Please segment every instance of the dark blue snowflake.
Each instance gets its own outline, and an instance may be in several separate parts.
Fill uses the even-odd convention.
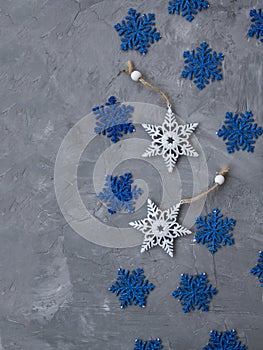
[[[102,191],[98,194],[98,198],[102,201],[107,204],[109,214],[112,214],[123,211],[134,212],[135,206],[135,200],[137,200],[139,196],[144,192],[139,188],[135,185],[132,186],[133,182],[132,175],[131,173],[125,173],[124,175],[118,176],[114,176],[106,175],[106,181],[105,186]]]
[[[182,78],[188,78],[193,81],[200,90],[204,89],[207,84],[216,80],[222,80],[223,76],[221,72],[222,61],[224,60],[224,55],[221,53],[217,53],[211,49],[207,43],[203,42],[196,50],[189,51],[185,51],[183,55],[185,59],[184,63],[186,64],[182,73]]]
[[[119,36],[124,36],[121,39],[121,43],[120,47],[122,51],[132,50],[134,49],[138,51],[142,54],[146,54],[149,48],[155,41],[158,42],[161,37],[155,26],[155,15],[151,13],[147,15],[144,13],[142,17],[141,14],[135,10],[131,8],[128,12],[128,16],[125,17],[126,21],[122,19],[122,23],[117,23],[114,27],[119,34]]]
[[[144,273],[143,269],[139,268],[136,270],[131,271],[122,269],[118,269],[118,276],[115,282],[109,289],[112,293],[116,293],[120,302],[121,308],[125,308],[129,305],[138,305],[141,307],[146,307],[146,300],[149,293],[151,291],[155,288],[153,284],[149,283],[149,281],[145,279]]]
[[[257,9],[259,10],[253,9],[251,11],[250,9],[251,23],[249,31],[248,29],[248,34],[250,37],[254,37],[254,36],[262,42],[263,42],[263,9]]]
[[[260,251],[259,254],[258,264],[255,265],[251,270],[251,274],[255,275],[259,280],[260,284],[261,282],[261,287],[263,287],[263,251]]]
[[[202,349],[205,350],[246,350],[247,348],[246,346],[241,344],[241,343],[238,339],[237,332],[234,330],[226,331],[222,332],[218,332],[214,330],[210,333],[209,343]]]
[[[209,216],[199,217],[196,219],[197,229],[196,234],[194,240],[197,243],[201,243],[207,247],[213,255],[221,246],[230,245],[234,244],[234,240],[232,237],[232,232],[236,222],[234,219],[230,219],[230,220],[226,217],[223,219],[223,216],[217,208],[212,210],[212,212],[207,215]]]
[[[181,303],[183,307],[183,312],[187,313],[197,308],[198,310],[202,309],[202,311],[208,311],[209,309],[208,305],[213,295],[217,293],[216,288],[212,289],[212,285],[209,282],[205,273],[193,275],[182,274],[181,279],[180,286],[173,292],[173,296],[178,299]]]
[[[209,2],[204,0],[175,0],[169,2],[168,13],[173,15],[176,11],[176,14],[180,15],[181,14],[184,18],[186,15],[186,19],[190,22],[195,18],[194,15],[195,15],[200,11],[209,7]]]
[[[253,152],[254,150],[255,139],[262,135],[263,129],[257,125],[254,121],[253,115],[251,111],[246,111],[244,115],[244,113],[237,114],[239,113],[234,114],[230,112],[226,113],[224,125],[222,125],[222,128],[218,130],[217,135],[223,138],[223,141],[228,140],[225,144],[226,144],[228,153],[233,153],[241,149],[242,151],[247,150],[247,152]]]
[[[161,340],[158,338],[157,338],[153,340],[143,341],[139,339],[136,339],[135,342],[135,346],[134,350],[156,350],[163,349],[163,346],[161,344]]]
[[[135,130],[135,128],[131,120],[132,116],[131,114],[134,109],[132,106],[127,106],[118,102],[114,96],[111,96],[106,103],[104,107],[104,105],[93,108],[93,113],[96,117],[97,123],[96,121],[95,133],[105,135],[109,138],[115,143],[119,141],[124,134],[131,133]]]

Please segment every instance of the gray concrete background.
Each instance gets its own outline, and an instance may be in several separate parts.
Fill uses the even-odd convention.
[[[214,134],[221,125],[226,111],[252,110],[258,123],[263,125],[262,96],[263,67],[262,62],[262,44],[246,37],[249,21],[249,8],[263,6],[262,1],[214,0],[209,10],[202,11],[191,24],[181,17],[167,15],[167,1],[33,0],[0,0],[1,156],[1,176],[0,307],[0,349],[15,350],[71,350],[132,349],[135,338],[161,337],[165,349],[188,350],[202,349],[208,340],[210,330],[237,329],[241,340],[254,350],[262,350],[262,291],[257,280],[248,271],[256,263],[258,250],[263,248],[262,225],[262,138],[257,141],[254,155],[240,152],[229,156],[222,141]],[[53,181],[54,165],[59,146],[70,128],[94,107],[113,95],[125,101],[137,101],[162,104],[162,100],[146,88],[131,82],[127,76],[117,76],[127,59],[132,59],[149,80],[169,94],[178,115],[185,121],[195,121],[200,123],[196,134],[206,155],[211,181],[216,170],[227,163],[232,169],[225,187],[207,197],[204,215],[217,205],[224,214],[237,220],[235,231],[236,245],[221,250],[213,258],[204,246],[192,244],[192,236],[178,241],[175,250],[175,259],[170,259],[160,248],[141,255],[138,247],[126,249],[110,249],[95,245],[78,236],[66,223],[57,205]],[[121,20],[131,6],[143,12],[155,12],[157,26],[163,38],[150,49],[145,58],[134,52],[126,53],[119,51],[119,39],[112,26]],[[224,81],[214,83],[201,92],[187,80],[180,79],[183,63],[182,52],[198,45],[205,40],[216,50],[225,53]],[[133,307],[121,311],[116,297],[107,291],[120,267],[129,268],[143,267],[148,278],[157,287],[149,296],[146,310]],[[205,271],[220,293],[214,297],[209,313],[193,312],[187,315],[182,312],[181,307],[171,296],[171,292],[178,286],[181,273],[195,273]],[[186,178],[185,191],[192,186],[186,159],[178,162],[178,168]]]

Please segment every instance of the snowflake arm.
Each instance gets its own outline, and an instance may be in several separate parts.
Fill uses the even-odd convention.
[[[182,78],[188,78],[193,81],[200,90],[204,89],[210,82],[210,81],[221,80],[224,78],[221,72],[222,63],[220,63],[224,60],[224,56],[222,53],[218,53],[212,50],[206,42],[204,42],[195,50],[189,51],[185,51],[183,55],[185,59],[184,63],[185,63],[184,69],[182,73]]]
[[[195,15],[203,9],[208,9],[209,5],[208,1],[204,0],[175,0],[169,2],[168,12],[169,14],[173,14],[175,13],[184,17],[186,16],[186,18],[190,23],[195,17]]]
[[[170,257],[173,257],[173,253],[174,239],[182,236],[191,234],[191,231],[176,222],[180,207],[180,203],[166,210],[162,211],[148,198],[148,210],[147,217],[144,219],[129,223],[132,227],[144,233],[144,238],[141,249],[141,253],[142,253],[156,246],[160,246]]]
[[[241,343],[238,339],[237,332],[234,330],[219,332],[215,330],[212,330],[210,334],[209,343],[202,349],[205,350],[246,350],[247,348],[246,346],[241,344]]]
[[[237,114],[239,113],[234,114],[230,112],[226,113],[224,125],[218,130],[217,135],[222,138],[226,145],[228,153],[233,153],[240,150],[250,152],[254,152],[254,147],[255,141],[258,137],[262,135],[263,131],[262,127],[258,126],[254,121],[253,115],[251,111],[246,111],[244,115],[244,113]]]
[[[248,36],[251,37],[256,37],[256,39],[260,39],[261,42],[263,42],[263,8],[262,10],[261,8],[257,10],[255,9],[250,10],[251,23],[250,28],[248,31]]]
[[[250,272],[259,279],[260,284],[261,282],[261,287],[263,287],[263,251],[260,251],[259,254],[258,263],[252,268]]]
[[[136,203],[135,200],[137,200],[139,196],[144,192],[139,188],[135,185],[131,185],[133,184],[132,173],[127,173],[120,176],[113,176],[107,175],[106,178],[105,186],[102,191],[98,194],[98,198],[107,205],[109,214],[112,214],[123,211],[130,212],[134,212]]]
[[[115,143],[119,141],[121,137],[125,134],[134,132],[135,128],[131,121],[132,115],[134,108],[131,106],[122,105],[118,102],[114,96],[111,96],[106,103],[104,107],[104,105],[93,108],[93,113],[97,119],[95,130],[94,128],[95,133],[105,135],[109,138]]]
[[[193,275],[182,274],[181,277],[180,287],[179,287],[173,292],[173,296],[178,299],[181,303],[183,307],[183,311],[186,313],[196,309],[204,311],[208,311],[209,307],[208,305],[213,295],[217,293],[217,290],[210,285],[205,273],[199,274]]]
[[[140,339],[136,339],[135,342],[135,346],[134,350],[159,350],[163,349],[163,346],[161,344],[161,340],[158,338],[157,338],[153,340],[144,341]]]
[[[133,50],[139,51],[143,55],[147,53],[149,48],[154,42],[158,42],[161,37],[155,26],[155,15],[151,13],[147,15],[144,13],[142,17],[141,14],[132,8],[128,11],[128,15],[121,23],[117,23],[114,27],[121,37],[121,43],[120,47],[122,51]]]
[[[232,237],[232,232],[236,222],[234,219],[228,219],[227,217],[223,218],[223,216],[217,208],[212,210],[212,213],[209,213],[207,217],[206,216],[202,217],[198,217],[196,220],[197,228],[196,234],[194,240],[196,243],[200,243],[206,246],[213,255],[219,249],[223,246],[230,245],[234,244],[234,240]]]
[[[155,288],[153,284],[149,283],[149,281],[145,279],[144,273],[143,269],[139,268],[136,270],[131,271],[122,269],[118,269],[118,276],[115,282],[109,289],[110,292],[115,293],[119,300],[121,308],[125,308],[129,305],[133,304],[142,307],[146,307],[146,300],[149,293]]]
[[[194,131],[198,124],[196,123],[192,123],[184,125],[179,125],[176,120],[171,108],[169,107],[162,125],[158,125],[142,124],[142,125],[146,132],[150,135],[152,139],[152,143],[145,151],[142,155],[144,157],[148,157],[161,155],[162,156],[167,167],[169,172],[172,172],[175,165],[180,155],[183,155],[196,157],[199,155],[196,151],[192,146],[188,140],[190,136]]]

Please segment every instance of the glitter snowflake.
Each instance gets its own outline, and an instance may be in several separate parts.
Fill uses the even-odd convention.
[[[218,332],[214,330],[212,332],[211,330],[209,342],[203,349],[204,350],[246,350],[247,348],[246,346],[241,344],[241,343],[238,339],[237,332],[234,330],[226,331],[222,332]]]
[[[104,105],[93,108],[93,113],[96,117],[97,123],[96,121],[95,133],[105,135],[109,138],[115,143],[119,141],[124,134],[131,133],[135,130],[135,128],[131,120],[132,116],[131,114],[134,110],[132,106],[127,106],[119,103],[113,95],[108,100],[104,107]]]
[[[180,15],[181,14],[184,18],[186,15],[186,19],[190,22],[195,18],[194,15],[195,15],[200,11],[209,7],[209,5],[208,1],[202,0],[175,0],[169,2],[168,13],[173,15],[176,11],[176,14]]]
[[[239,113],[234,114],[230,112],[226,113],[224,125],[218,130],[217,135],[223,138],[223,141],[228,140],[225,144],[226,144],[228,153],[233,153],[240,150],[247,150],[247,152],[253,152],[254,150],[255,139],[262,135],[263,129],[257,125],[254,121],[253,115],[251,111],[246,111],[244,115],[244,113],[237,114]]]
[[[253,9],[250,12],[251,19],[251,23],[250,28],[248,32],[248,34],[250,37],[254,37],[254,36],[262,42],[263,42],[263,9],[257,9],[259,10]]]
[[[121,43],[120,47],[122,51],[132,50],[134,49],[138,51],[142,54],[146,54],[149,48],[155,41],[158,42],[161,37],[155,26],[155,15],[151,13],[147,15],[144,13],[142,17],[141,14],[135,10],[131,8],[128,12],[128,16],[125,17],[126,21],[122,19],[122,23],[117,23],[114,27],[119,34],[119,36],[124,36],[121,39]]]
[[[135,342],[135,346],[134,350],[156,350],[163,349],[163,346],[161,344],[161,340],[158,338],[157,338],[153,340],[143,341],[139,339],[136,339]]]
[[[118,176],[113,177],[109,175],[106,176],[106,181],[105,186],[102,191],[98,194],[98,198],[102,201],[107,204],[109,214],[112,214],[123,211],[134,212],[135,206],[135,200],[144,192],[134,184],[132,187],[133,181],[131,173],[125,173],[124,175]]]
[[[169,106],[167,111],[166,116],[162,125],[158,125],[142,124],[143,127],[153,140],[150,146],[146,150],[142,156],[147,157],[162,155],[169,172],[173,172],[172,171],[175,165],[179,156],[182,155],[197,157],[198,154],[188,141],[189,137],[194,131],[198,124],[199,123],[192,123],[184,125],[179,125],[176,121],[175,116],[170,107]]]
[[[118,269],[118,276],[115,282],[109,289],[112,293],[116,293],[120,302],[121,308],[125,308],[129,305],[138,305],[145,308],[146,304],[147,294],[155,288],[153,284],[149,283],[149,281],[145,279],[144,273],[143,269],[139,268],[136,270],[131,271],[122,269]]]
[[[166,210],[162,211],[148,198],[148,207],[147,218],[137,221],[128,223],[133,227],[138,230],[144,233],[145,237],[141,249],[141,253],[146,251],[157,245],[161,247],[169,256],[173,257],[173,251],[174,239],[182,236],[191,234],[192,232],[186,228],[177,223],[177,218],[179,211],[180,207],[180,203]]]
[[[218,209],[213,209],[211,214],[210,212],[206,218],[206,216],[197,218],[196,221],[198,231],[196,233],[194,240],[197,243],[201,243],[207,247],[213,255],[221,246],[230,245],[234,244],[234,240],[232,237],[232,232],[236,222],[233,218],[229,220],[226,216],[223,220],[223,216]]]
[[[222,61],[224,60],[224,56],[222,53],[218,53],[212,50],[206,42],[204,42],[195,50],[189,51],[185,51],[183,55],[185,59],[184,63],[186,64],[182,73],[182,78],[188,78],[193,81],[200,90],[204,89],[211,81],[222,80],[223,76],[221,72]]]
[[[260,284],[261,282],[261,287],[263,287],[263,251],[260,251],[259,254],[258,264],[251,269],[251,274],[255,275],[259,280]]]
[[[181,303],[183,307],[183,312],[187,313],[197,308],[198,310],[202,309],[202,311],[208,311],[209,307],[208,305],[213,295],[217,293],[216,288],[212,289],[212,285],[209,282],[205,273],[199,274],[193,275],[182,274],[181,277],[180,287],[179,287],[173,292],[173,296],[178,299]]]

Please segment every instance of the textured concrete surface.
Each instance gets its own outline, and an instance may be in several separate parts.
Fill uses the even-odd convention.
[[[263,139],[258,140],[254,154],[240,153],[228,155],[223,142],[214,133],[222,123],[226,111],[252,110],[258,123],[263,125],[262,96],[263,68],[262,63],[262,44],[246,37],[250,7],[262,7],[262,1],[214,0],[209,10],[201,12],[191,24],[178,16],[168,16],[166,1],[83,0],[0,0],[0,6],[1,172],[0,301],[0,349],[13,350],[71,350],[132,349],[135,338],[161,337],[165,349],[190,350],[202,349],[208,339],[210,330],[237,329],[241,340],[254,350],[262,350],[262,291],[257,280],[248,271],[256,263],[258,250],[263,248],[262,223],[262,171]],[[125,101],[145,102],[163,105],[161,99],[146,88],[131,82],[127,76],[117,76],[127,59],[132,59],[149,80],[168,93],[181,120],[200,122],[196,134],[206,156],[211,181],[216,170],[227,163],[232,169],[225,186],[207,198],[203,214],[218,206],[224,214],[237,220],[235,231],[236,245],[221,250],[213,258],[205,247],[193,244],[191,236],[177,242],[174,259],[170,259],[160,248],[141,255],[138,247],[123,249],[106,248],[93,244],[77,235],[66,222],[58,207],[54,190],[54,165],[59,146],[71,127],[97,105],[114,95]],[[124,53],[119,50],[119,40],[112,26],[121,20],[132,5],[143,12],[155,12],[157,26],[163,38],[150,49],[145,58],[136,53]],[[214,83],[201,92],[189,82],[180,78],[183,63],[182,54],[184,50],[194,48],[203,40],[225,54],[223,81]],[[149,280],[157,286],[148,299],[148,307],[144,310],[134,307],[121,311],[116,298],[107,291],[120,266],[127,268],[143,267]],[[206,272],[220,293],[214,298],[209,313],[195,312],[185,315],[170,293],[178,286],[181,272],[194,273]],[[186,182],[183,190],[186,196],[192,185],[187,160],[183,159],[177,165]],[[92,175],[87,170],[87,180],[81,172],[80,187],[87,184],[87,193],[92,191]],[[96,154],[84,155],[92,167],[96,161]],[[158,201],[160,187],[149,176],[148,183],[159,189],[155,195]],[[88,206],[92,205],[90,200],[82,192]],[[140,167],[134,163],[134,171]]]

